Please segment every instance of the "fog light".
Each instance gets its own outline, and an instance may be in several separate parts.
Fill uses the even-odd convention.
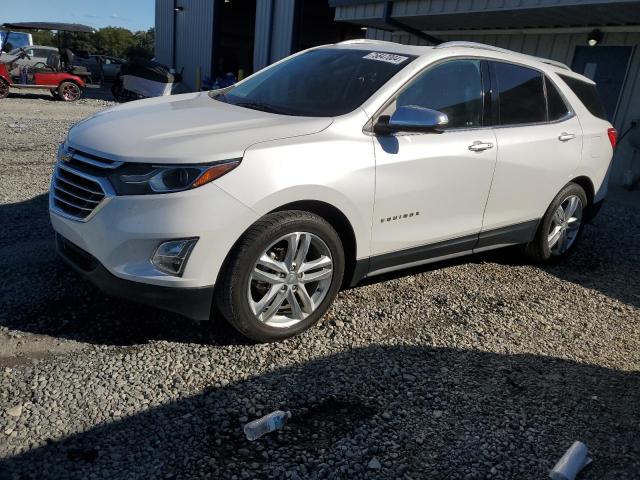
[[[187,239],[174,240],[161,243],[157,248],[151,260],[152,264],[159,270],[168,274],[178,276],[182,275],[189,256],[198,239],[199,238],[189,238]]]

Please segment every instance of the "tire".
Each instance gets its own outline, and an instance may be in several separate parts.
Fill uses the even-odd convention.
[[[216,290],[216,306],[225,319],[242,334],[258,342],[270,342],[284,339],[298,334],[315,324],[328,309],[338,292],[343,279],[345,262],[343,246],[337,233],[329,223],[317,215],[303,211],[292,210],[268,214],[253,225],[241,238],[225,263]],[[290,248],[298,241],[296,249]],[[300,247],[307,244],[307,250]],[[301,252],[308,252],[303,258]]]
[[[585,211],[588,205],[586,193],[582,187],[574,183],[568,183],[558,194],[551,203],[545,214],[541,220],[537,231],[533,240],[525,245],[524,251],[529,258],[536,262],[545,262],[553,258],[559,258],[565,256],[574,248],[581,233],[584,222]]]
[[[123,101],[121,97],[122,97],[122,91],[123,89],[121,80],[117,80],[112,84],[111,89],[111,91],[112,95],[116,101],[121,102]]]
[[[80,98],[82,94],[82,90],[80,86],[73,82],[69,81],[65,81],[60,84],[57,90],[59,99],[66,102],[71,102],[76,101]]]
[[[10,88],[8,83],[0,77],[0,99],[6,98],[9,94],[9,92]]]

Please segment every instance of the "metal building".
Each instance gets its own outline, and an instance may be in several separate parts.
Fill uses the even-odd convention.
[[[294,52],[320,44],[362,37],[364,32],[360,27],[347,23],[334,22],[334,8],[325,0],[156,0],[156,38],[155,51],[157,61],[183,71],[185,85],[193,89],[201,83],[231,71],[236,77],[249,74]]]
[[[437,40],[470,40],[558,60],[596,80],[612,122],[621,134],[640,118],[640,0],[290,0],[156,0],[156,59],[183,72],[185,84],[193,90],[229,71],[239,78],[297,51],[315,45],[364,36],[403,43],[427,45]],[[629,184],[640,178],[640,152],[632,147],[630,134],[618,147],[610,180],[617,184]]]

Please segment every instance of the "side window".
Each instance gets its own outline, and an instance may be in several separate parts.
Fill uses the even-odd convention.
[[[548,119],[550,122],[559,120],[565,117],[569,114],[569,110],[562,96],[555,85],[549,78],[545,77],[548,111]]]
[[[541,72],[509,63],[493,62],[499,100],[499,125],[511,125],[540,123],[546,121],[546,104],[544,92],[544,78]]]
[[[481,62],[477,60],[455,60],[440,65],[426,71],[413,80],[398,96],[396,100],[396,107],[413,105],[433,109],[447,114],[449,121],[447,128],[469,128],[482,126],[482,110],[483,98],[481,68]]]

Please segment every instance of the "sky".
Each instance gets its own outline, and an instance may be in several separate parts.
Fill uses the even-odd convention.
[[[110,26],[123,27],[133,31],[140,30],[146,30],[154,26],[155,0],[34,0],[24,1],[0,0],[0,23],[11,22],[34,22],[38,21],[53,22],[80,23],[99,28]]]

